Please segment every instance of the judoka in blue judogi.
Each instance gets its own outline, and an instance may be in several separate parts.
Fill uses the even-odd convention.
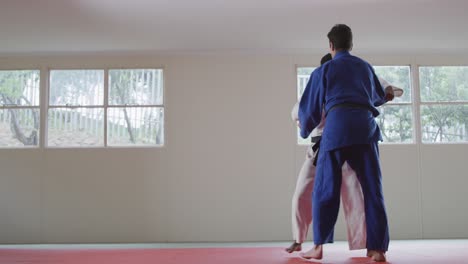
[[[364,196],[367,231],[367,240],[366,244],[369,257],[376,261],[385,261],[385,253],[388,249],[389,241],[388,225],[382,188],[382,179],[379,160],[378,141],[382,140],[380,130],[375,120],[379,113],[376,108],[394,97],[391,93],[384,91],[371,65],[365,61],[349,53],[352,47],[352,36],[351,29],[345,25],[340,24],[333,27],[328,36],[333,59],[319,67],[312,73],[299,105],[299,119],[301,127],[301,136],[305,139],[320,122],[324,110],[327,121],[323,132],[313,194],[313,222],[314,248],[302,255],[303,257],[320,259],[322,255],[322,244],[333,242],[333,233],[339,210],[341,181],[341,168],[346,161],[357,174],[362,187]]]

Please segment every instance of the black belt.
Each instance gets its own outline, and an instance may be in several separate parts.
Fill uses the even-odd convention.
[[[311,137],[311,141],[312,143],[316,143],[320,141],[321,140],[321,136],[314,136],[316,137]]]
[[[365,105],[356,104],[350,103],[341,103],[343,104],[338,104],[331,107],[326,113],[327,116],[330,111],[340,108],[347,108],[360,109],[364,109],[368,110],[372,112],[372,110],[369,106]]]
[[[318,153],[320,149],[321,140],[321,136],[317,136],[319,137],[315,137],[313,138],[318,138],[318,142],[317,140],[313,146],[312,145],[312,150],[314,154],[313,165],[316,166],[317,166],[318,154],[320,153]]]

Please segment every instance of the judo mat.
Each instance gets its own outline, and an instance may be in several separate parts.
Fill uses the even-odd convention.
[[[346,264],[359,263],[373,263],[370,258],[365,257],[366,250],[351,251],[347,250],[347,244],[343,242],[325,245],[324,257],[322,260],[303,260],[297,253],[289,254],[283,250],[287,243],[280,247],[277,242],[273,246],[251,245],[223,246],[223,244],[212,244],[213,247],[197,247],[197,244],[192,244],[190,248],[167,248],[178,245],[167,244],[163,247],[150,244],[143,244],[136,246],[131,244],[114,246],[110,245],[30,245],[4,245],[0,246],[0,264],[108,264],[215,264],[284,264],[307,263],[342,263]],[[416,240],[412,241],[391,241],[390,248],[387,255],[388,263],[409,263],[413,264],[426,263],[468,263],[468,240]],[[305,244],[305,249],[310,248],[311,244]]]

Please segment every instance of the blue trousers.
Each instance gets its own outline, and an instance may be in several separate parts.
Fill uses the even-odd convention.
[[[356,173],[361,185],[364,197],[367,234],[367,239],[366,246],[368,250],[374,250],[387,251],[389,242],[388,222],[385,208],[382,187],[382,181],[379,158],[378,142],[362,145],[354,145],[329,151],[323,151],[319,153],[317,169],[313,193],[313,227],[314,243],[317,245],[333,242],[333,233],[339,210],[342,173],[342,166],[346,160],[350,166]]]

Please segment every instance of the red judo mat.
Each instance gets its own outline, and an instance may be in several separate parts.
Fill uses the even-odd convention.
[[[24,249],[6,248],[0,249],[0,264],[34,264],[38,263],[51,264],[159,264],[282,264],[309,263],[343,263],[347,264],[358,263],[373,263],[370,258],[364,257],[365,250],[349,251],[343,246],[326,245],[325,250],[325,256],[321,261],[307,260],[301,259],[297,253],[288,254],[279,247],[255,247],[235,248],[231,247],[217,248],[165,248],[161,249],[153,248],[125,249],[94,249],[90,248],[82,249],[45,249]],[[389,263],[409,263],[413,264],[426,263],[468,263],[468,242],[458,243],[440,241],[432,243],[394,243],[387,255]]]

